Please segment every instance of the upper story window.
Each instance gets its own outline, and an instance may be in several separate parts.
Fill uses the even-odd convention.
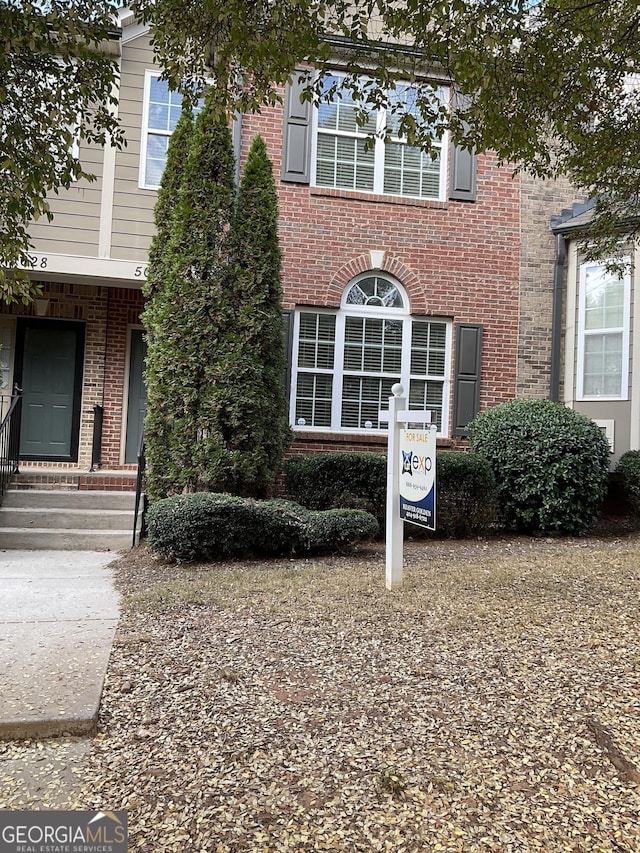
[[[366,274],[355,278],[344,292],[340,312],[323,309],[301,308],[295,312],[291,407],[291,423],[300,430],[346,431],[386,430],[387,424],[379,421],[379,411],[387,408],[392,386],[400,381],[408,391],[408,407],[419,410],[429,409],[441,435],[447,433],[451,339],[451,322],[441,319],[414,318],[409,315],[409,299],[400,284],[390,277]]]
[[[630,276],[627,271],[622,275],[608,269],[604,263],[590,263],[581,265],[580,278],[577,396],[578,400],[624,400],[628,397],[630,306]]]
[[[146,71],[145,80],[139,186],[145,188],[158,188],[166,161],[169,139],[182,113],[182,97],[178,92],[170,91],[167,81],[161,80],[159,72]]]
[[[317,186],[426,199],[443,199],[445,195],[445,180],[446,166],[444,155],[445,148],[440,140],[435,143],[435,159],[417,147],[409,145],[399,134],[399,122],[393,112],[382,109],[370,114],[364,125],[358,125],[357,116],[358,110],[347,90],[339,90],[326,102],[319,103],[316,116],[315,151],[313,162],[312,183]],[[394,100],[402,103],[405,110],[419,118],[419,112],[415,100],[415,91],[408,85],[398,84],[392,95]],[[327,93],[341,81],[338,75],[329,75],[323,79],[323,89]],[[372,134],[386,129],[391,133],[387,142],[382,138],[371,138]],[[442,90],[440,97],[445,98]]]

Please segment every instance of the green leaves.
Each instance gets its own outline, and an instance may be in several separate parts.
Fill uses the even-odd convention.
[[[609,447],[606,438],[592,420],[560,404],[542,400],[515,400],[492,407],[476,417],[470,426],[472,448],[487,459],[493,469],[497,484],[500,516],[505,525],[527,533],[537,534],[555,531],[574,534],[585,533],[598,512],[606,489],[609,463]]]
[[[144,316],[149,342],[146,373],[149,413],[146,423],[149,489],[153,499],[182,491],[207,490],[262,497],[270,492],[281,467],[283,452],[290,439],[283,385],[284,361],[276,191],[264,141],[255,139],[236,200],[233,179],[235,165],[226,117],[220,110],[218,92],[211,90],[192,130],[188,106],[170,142],[168,160],[155,212],[158,231],[151,247],[147,289],[149,300]]]
[[[379,528],[375,518],[365,511],[351,509],[344,510],[312,511],[289,501],[281,500],[256,501],[227,494],[207,493],[195,493],[188,495],[178,495],[157,502],[151,506],[148,516],[148,540],[152,548],[160,554],[176,561],[217,560],[229,557],[287,555],[300,552],[311,553],[330,551],[379,535]]]
[[[107,49],[114,29],[113,6],[107,0],[34,3],[27,0],[2,3],[0,18],[0,161],[2,168],[0,187],[0,298],[7,303],[29,297],[29,286],[17,269],[25,261],[30,247],[28,223],[42,215],[50,215],[47,196],[79,178],[90,178],[74,152],[74,141],[102,144],[109,140],[118,147],[124,142],[115,114],[113,88],[117,78],[117,62]]]
[[[640,220],[640,174],[637,144],[640,115],[639,95],[625,86],[626,75],[638,70],[640,17],[636,0],[622,0],[614,4],[601,0],[582,5],[569,0],[536,3],[469,3],[464,0],[406,0],[401,5],[393,0],[329,0],[323,4],[307,0],[240,0],[231,4],[224,0],[139,0],[136,9],[153,23],[157,54],[173,84],[201,85],[210,77],[228,109],[254,111],[280,100],[283,84],[296,67],[311,62],[321,74],[308,76],[308,97],[322,98],[322,73],[340,65],[362,92],[362,102],[388,107],[388,92],[396,80],[416,81],[426,104],[433,80],[453,81],[463,94],[472,96],[464,106],[454,101],[435,119],[428,109],[417,122],[408,109],[398,116],[402,131],[429,151],[434,133],[449,132],[455,143],[496,152],[499,162],[511,163],[540,177],[568,176],[577,189],[600,199],[594,226],[584,236],[590,258],[610,252],[621,227],[635,236]]]

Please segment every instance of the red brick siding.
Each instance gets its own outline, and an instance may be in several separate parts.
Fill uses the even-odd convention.
[[[108,307],[108,320],[106,341],[104,407],[102,454],[102,468],[114,468],[120,466],[123,431],[126,427],[123,416],[123,411],[126,404],[126,389],[124,384],[127,364],[128,331],[130,326],[140,326],[140,316],[143,306],[143,299],[141,291],[111,288],[109,292]]]
[[[91,464],[95,405],[104,406],[102,453],[101,468],[120,468],[121,433],[123,425],[123,407],[128,325],[140,325],[139,315],[143,304],[141,291],[64,283],[42,282],[43,296],[49,300],[46,316],[51,319],[80,320],[85,322],[85,344],[78,463],[48,462],[37,463],[40,468],[65,469],[74,468],[89,469]],[[2,306],[2,313],[23,316],[35,316],[35,306]]]
[[[384,252],[383,270],[395,276],[407,290],[413,314],[443,317],[455,321],[484,324],[481,400],[481,409],[515,396],[518,347],[520,256],[520,182],[491,156],[478,157],[477,201],[473,203],[428,201],[377,196],[284,183],[279,181],[283,118],[281,107],[243,117],[242,160],[246,157],[253,136],[259,131],[264,137],[274,168],[279,197],[284,299],[285,309],[299,305],[338,306],[344,287],[356,275],[371,268],[370,251]],[[138,325],[143,298],[138,290],[49,283],[44,287],[52,299],[49,316],[86,320],[87,330],[79,467],[90,467],[94,404],[104,405],[102,468],[120,468],[129,326]],[[384,438],[364,436],[300,434],[292,452],[328,449],[384,449]],[[465,443],[455,439],[441,444],[450,448]]]
[[[297,304],[338,306],[344,287],[352,277],[370,268],[370,249],[385,252],[382,269],[396,276],[408,292],[413,314],[448,317],[454,322],[482,323],[484,328],[480,405],[482,409],[515,396],[519,305],[520,183],[508,167],[500,167],[493,156],[478,157],[477,199],[475,203],[426,201],[375,196],[279,182],[283,119],[282,109],[274,109],[260,115],[243,117],[243,158],[256,132],[264,137],[273,164],[279,193],[280,237],[283,259],[284,307],[291,308]]]

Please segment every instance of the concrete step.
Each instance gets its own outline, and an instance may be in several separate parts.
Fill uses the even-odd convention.
[[[51,489],[10,489],[5,493],[2,503],[2,508],[56,508],[98,510],[129,510],[133,512],[135,501],[135,492],[126,492],[85,490]]]
[[[0,550],[81,550],[96,551],[105,550],[118,551],[130,548],[132,544],[132,530],[111,530],[63,529],[34,528],[30,529],[6,527],[0,529]]]
[[[135,493],[128,492],[56,489],[24,489],[6,491],[0,511],[0,550],[104,550],[119,551],[132,546]],[[138,517],[138,537],[141,523],[141,513]]]
[[[3,506],[0,512],[0,528],[53,529],[123,530],[129,524],[133,525],[133,508],[124,510],[51,507],[34,506],[28,507],[11,507]]]

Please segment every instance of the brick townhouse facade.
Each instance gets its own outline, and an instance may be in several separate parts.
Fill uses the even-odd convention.
[[[574,199],[568,186],[550,185],[541,191],[487,154],[478,156],[452,148],[445,139],[436,162],[397,138],[368,150],[348,102],[336,100],[317,109],[298,99],[295,80],[285,93],[284,104],[237,118],[233,130],[240,171],[255,133],[263,135],[273,164],[279,200],[284,308],[288,332],[290,415],[296,438],[292,453],[323,449],[383,449],[387,430],[377,419],[395,381],[404,383],[411,407],[431,409],[441,447],[464,446],[467,423],[475,412],[518,395],[550,395],[552,298],[555,239],[549,228],[549,216]],[[122,151],[85,145],[79,155],[98,178],[93,184],[81,181],[52,199],[53,222],[35,222],[31,231],[34,247],[29,274],[44,290],[32,306],[2,307],[0,317],[2,377],[5,394],[16,385],[24,392],[21,455],[26,465],[77,470],[132,471],[144,414],[142,295],[156,194],[169,137],[180,110],[179,100],[160,79],[147,32],[126,9],[121,11],[118,50],[120,65],[119,115],[128,143]]]

